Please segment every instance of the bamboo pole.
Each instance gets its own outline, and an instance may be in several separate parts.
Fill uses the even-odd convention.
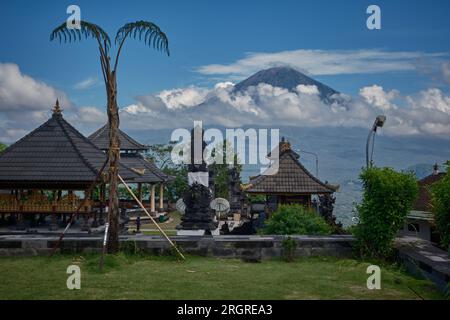
[[[149,217],[166,239],[177,252],[183,260],[186,260],[184,256],[177,247],[171,240],[150,214],[145,208],[141,201],[140,201],[119,174],[118,176],[119,180],[120,180],[127,190],[131,195],[134,199]]]

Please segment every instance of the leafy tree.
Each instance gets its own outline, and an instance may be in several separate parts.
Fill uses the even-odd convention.
[[[432,198],[432,209],[435,218],[436,228],[440,237],[441,241],[441,245],[446,249],[450,244],[450,163],[447,161],[447,172],[445,176],[440,180],[435,183],[431,186]]]
[[[320,214],[325,220],[329,225],[333,227],[335,233],[341,234],[345,232],[344,231],[342,227],[342,223],[336,222],[336,218],[333,214],[334,205],[336,200],[334,196],[330,194],[325,194],[323,195],[319,195],[319,212]]]
[[[1,143],[0,144],[0,152],[1,152],[6,149],[7,146],[5,144]]]
[[[210,167],[213,169],[214,173],[214,179],[215,197],[219,197],[227,199],[230,197],[229,192],[230,179],[229,174],[229,169],[227,164],[214,164]]]
[[[172,202],[176,201],[181,198],[185,192],[188,188],[188,178],[187,180],[188,173],[188,169],[186,165],[180,165],[176,167],[169,167],[164,169],[163,172],[174,177],[174,180],[170,182],[167,188],[168,198]]]
[[[254,203],[265,203],[266,201],[266,197],[265,195],[261,195],[259,194],[255,195],[247,193],[246,192],[246,197],[247,201],[248,201],[253,204]]]
[[[171,140],[168,144],[155,144],[149,147],[149,151],[147,152],[146,157],[148,160],[154,162],[157,166],[163,170],[166,168],[175,166],[171,159],[171,153],[176,142]]]
[[[332,228],[322,217],[315,212],[301,205],[296,204],[292,205],[281,205],[277,209],[266,223],[266,227],[262,230],[266,234],[289,235],[326,235],[331,234]]]
[[[175,201],[182,197],[184,193],[188,187],[188,183],[187,179],[188,171],[187,166],[183,164],[174,164],[171,157],[171,153],[176,142],[172,141],[166,144],[155,144],[150,147],[146,157],[149,161],[153,161],[165,174],[175,177],[174,178],[167,187],[167,196],[170,201]]]
[[[108,251],[113,254],[119,250],[119,208],[118,185],[118,167],[120,156],[120,143],[118,135],[119,121],[119,116],[117,100],[117,73],[119,60],[122,49],[126,39],[131,38],[137,39],[152,47],[169,55],[168,38],[160,29],[156,24],[146,21],[138,21],[126,24],[117,31],[115,38],[115,44],[118,48],[114,60],[111,59],[110,51],[111,43],[109,35],[99,25],[84,21],[80,21],[80,28],[72,28],[68,27],[66,21],[54,29],[50,36],[50,40],[60,39],[58,41],[70,42],[80,41],[84,38],[92,38],[96,40],[99,49],[101,68],[105,86],[107,98],[107,107],[108,121],[110,128],[110,146],[108,154],[109,160],[109,220]],[[110,64],[113,60],[115,64]]]
[[[230,150],[230,141],[225,140],[221,143],[217,144],[216,148],[213,150],[212,155],[213,157],[217,157],[222,159],[221,163],[214,163],[210,165],[210,168],[214,173],[215,197],[219,197],[229,199],[229,187],[231,182],[229,173],[230,165],[226,163],[226,156],[234,158],[234,165],[240,174],[242,170],[242,165],[238,163],[237,154],[232,154],[230,153],[227,155],[227,151]]]
[[[402,226],[408,213],[411,209],[414,201],[418,193],[418,185],[413,173],[400,173],[388,168],[383,168],[371,167],[367,169],[364,169],[360,175],[364,187],[362,203],[357,208],[359,219],[359,223],[353,230],[357,241],[356,248],[361,256],[365,256],[371,258],[386,258],[392,253],[392,244],[398,232]]]

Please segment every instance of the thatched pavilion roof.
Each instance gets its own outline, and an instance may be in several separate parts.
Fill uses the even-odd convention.
[[[139,154],[122,154],[120,160],[121,163],[132,170],[141,174],[141,176],[132,180],[137,183],[158,183],[170,181],[174,178],[165,174],[153,163],[145,159]]]
[[[332,193],[336,191],[334,187],[322,182],[311,174],[298,160],[299,155],[292,150],[289,143],[282,141],[279,146],[279,167],[277,173],[270,175],[259,175],[250,179],[249,185],[246,187],[245,191],[249,193],[264,194],[292,195],[297,194],[307,195]]]
[[[109,150],[109,136],[110,128],[108,123],[102,127],[90,135],[88,139],[94,143],[99,149],[104,150]],[[119,129],[118,133],[120,142],[120,147],[122,151],[148,151],[148,146],[141,144]]]
[[[52,117],[46,122],[0,153],[0,188],[82,189],[91,184],[106,159],[105,154],[64,119],[58,101],[54,108]],[[121,175],[124,179],[131,180],[140,176],[122,164],[119,170]]]
[[[140,153],[146,151],[150,148],[142,144],[137,141],[121,130],[119,128],[119,137],[121,145],[120,147],[122,151],[131,151],[131,153],[122,153],[120,162],[129,168],[135,169],[138,172],[143,172],[142,176],[134,180],[133,182],[144,183],[154,183],[167,182],[173,180],[173,177],[167,175],[152,162],[145,159]],[[109,148],[109,131],[110,129],[108,123],[89,136],[89,140],[93,143],[100,149],[107,151]]]

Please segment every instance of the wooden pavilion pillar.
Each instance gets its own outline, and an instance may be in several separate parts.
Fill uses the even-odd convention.
[[[92,204],[90,208],[91,213],[92,211],[93,217],[93,223],[92,221],[91,227],[97,228],[99,225],[98,220],[98,216],[97,211],[95,208],[95,202],[94,189],[92,189],[89,195],[90,200],[92,200]]]
[[[83,204],[83,209],[84,213],[82,214],[83,218],[83,223],[81,229],[81,231],[86,231],[90,232],[89,219],[89,215],[88,210],[87,201],[89,198],[88,190],[84,190],[84,198],[81,200]]]
[[[150,210],[151,212],[155,212],[155,186],[156,188],[155,184],[153,184],[151,185],[150,200]]]
[[[58,228],[56,216],[57,212],[57,201],[60,199],[61,195],[61,190],[57,190],[59,191],[57,193],[55,189],[52,194],[53,194],[53,199],[51,216],[51,220],[49,228],[50,231],[58,230],[56,229]]]
[[[162,212],[164,211],[164,184],[162,183],[160,184],[159,199],[159,211]]]
[[[140,200],[142,203],[142,183],[138,183],[138,188],[137,190],[139,202]]]

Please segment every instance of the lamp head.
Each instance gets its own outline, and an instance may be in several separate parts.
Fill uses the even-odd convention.
[[[386,120],[386,116],[384,115],[378,115],[375,120],[373,127],[373,131],[377,132],[376,131],[379,126],[380,128],[383,127],[384,124]]]

